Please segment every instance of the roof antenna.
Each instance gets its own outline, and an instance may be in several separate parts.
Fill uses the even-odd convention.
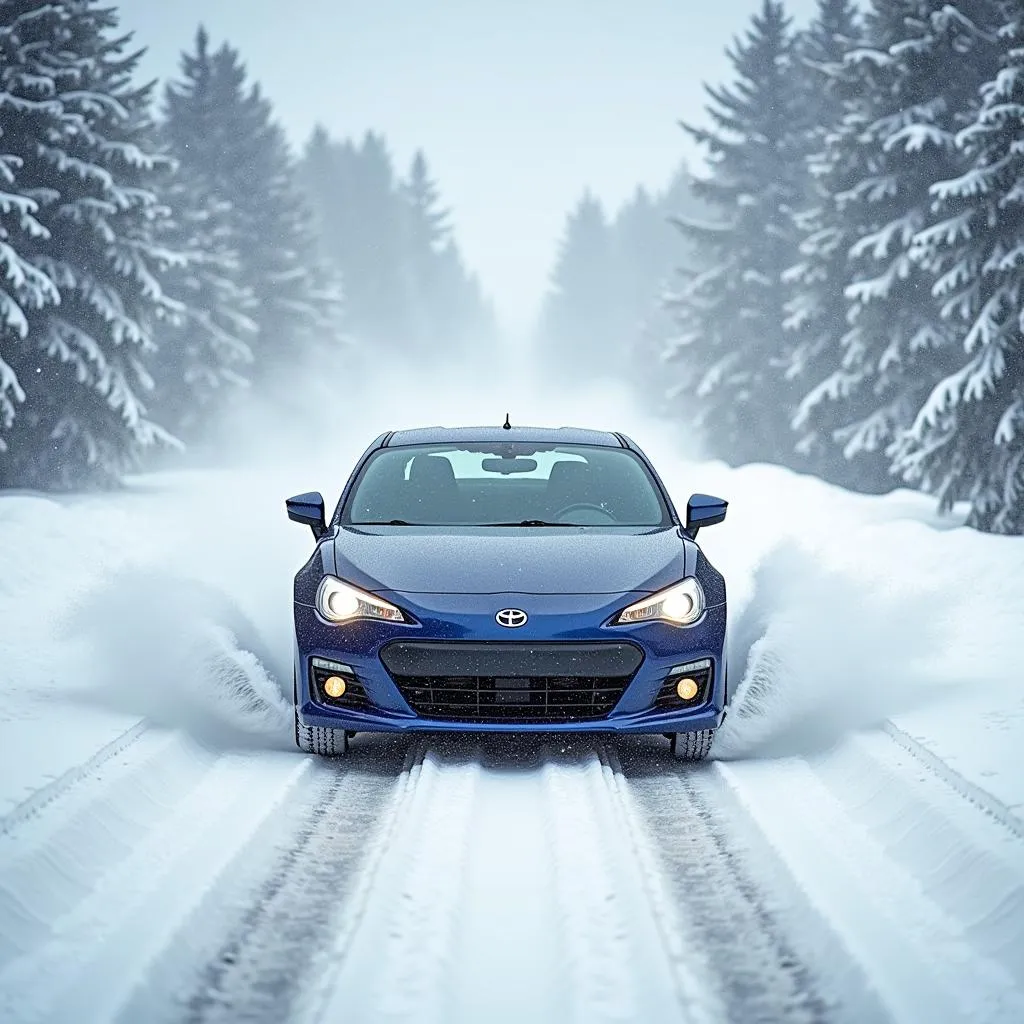
[[[508,412],[506,415],[506,419],[503,425],[503,429],[507,430],[511,430],[512,428],[509,418]]]

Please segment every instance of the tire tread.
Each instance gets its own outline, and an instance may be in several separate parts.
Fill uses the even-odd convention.
[[[348,735],[344,729],[336,729],[312,726],[304,726],[296,722],[296,743],[301,750],[321,756],[330,757],[337,757],[344,756],[348,751]]]
[[[672,749],[678,759],[692,762],[704,760],[708,755],[712,746],[716,731],[715,729],[706,729],[692,732],[675,733]]]

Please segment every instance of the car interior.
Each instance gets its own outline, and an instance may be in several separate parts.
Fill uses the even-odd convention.
[[[403,522],[412,525],[473,525],[537,523],[590,526],[653,526],[662,524],[666,514],[649,478],[633,457],[612,450],[611,458],[595,448],[584,458],[574,454],[553,462],[546,476],[536,473],[537,461],[511,458],[477,460],[471,472],[457,473],[456,468],[464,468],[445,453],[427,452],[373,466],[358,484],[347,514],[352,524]]]

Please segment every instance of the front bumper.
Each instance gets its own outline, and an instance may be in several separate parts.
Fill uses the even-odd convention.
[[[658,622],[625,626],[606,625],[619,609],[645,595],[418,595],[382,593],[416,618],[414,625],[361,621],[341,626],[324,624],[309,605],[295,604],[296,647],[295,652],[296,708],[302,725],[365,731],[456,731],[525,732],[612,731],[639,733],[680,732],[716,728],[723,718],[726,687],[724,657],[726,605],[711,606],[697,625],[681,628]],[[536,720],[505,705],[491,717],[476,704],[462,718],[457,707],[427,702],[393,654],[398,649],[415,649],[419,672],[432,672],[421,663],[435,647],[446,652],[438,661],[438,677],[451,670],[451,657],[460,662],[491,645],[508,655],[481,663],[480,675],[529,675],[531,659],[550,651],[556,666],[565,661],[558,653],[629,647],[636,650],[638,663],[606,706],[597,702],[579,717]],[[711,681],[695,706],[667,707],[658,699],[675,667],[703,659],[711,661]],[[311,663],[317,657],[349,667],[357,706],[328,700],[312,683]],[[523,608],[530,615],[526,626],[507,630],[495,623],[494,613],[505,607]],[[606,694],[607,679],[594,679],[593,693]],[[566,669],[537,667],[538,673],[555,677]],[[573,674],[585,674],[590,670],[583,664]],[[478,672],[468,662],[464,672]]]

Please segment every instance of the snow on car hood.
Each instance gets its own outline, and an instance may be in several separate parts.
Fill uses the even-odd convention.
[[[633,591],[654,591],[684,577],[685,543],[679,528],[625,530],[544,528],[485,528],[453,532],[448,529],[407,527],[344,527],[334,541],[336,574],[364,589],[424,593],[490,593],[603,594]]]

